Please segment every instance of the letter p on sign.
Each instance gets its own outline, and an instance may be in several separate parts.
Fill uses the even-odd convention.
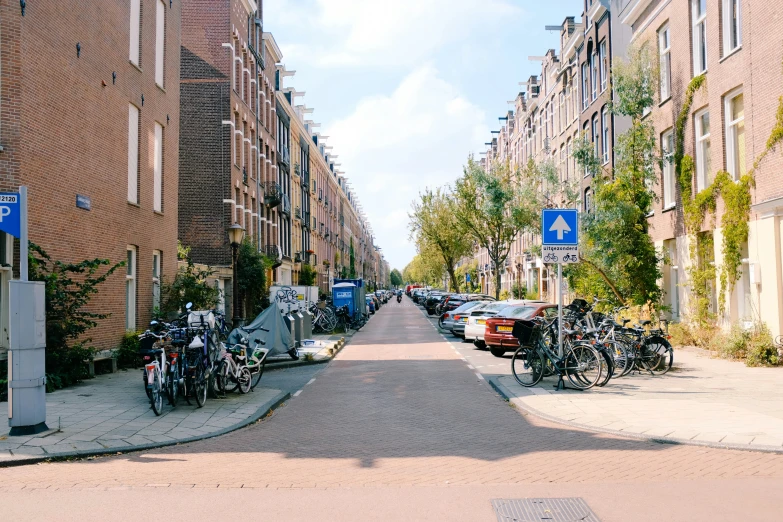
[[[0,206],[0,222],[2,222],[4,217],[5,217],[11,214],[11,210],[9,207],[5,206]]]

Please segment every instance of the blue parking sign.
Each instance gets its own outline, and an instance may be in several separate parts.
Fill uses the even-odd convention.
[[[555,245],[578,245],[578,213],[576,209],[542,209],[542,246]]]
[[[0,230],[14,237],[20,238],[21,233],[21,214],[20,193],[0,193]]]

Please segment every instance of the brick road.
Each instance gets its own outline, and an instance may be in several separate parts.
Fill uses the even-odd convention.
[[[259,503],[270,520],[495,520],[488,499],[539,496],[583,496],[602,520],[777,520],[783,483],[783,456],[651,443],[570,429],[521,414],[499,398],[405,298],[402,305],[387,304],[326,369],[273,416],[253,426],[216,439],[141,453],[84,461],[0,469],[0,507],[18,520],[137,518],[138,502],[165,488],[176,489],[176,495],[167,495],[169,509],[191,510],[200,514],[242,512],[250,498]]]

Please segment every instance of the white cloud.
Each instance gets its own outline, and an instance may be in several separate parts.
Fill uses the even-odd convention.
[[[281,43],[286,60],[326,67],[341,66],[365,66],[414,65],[431,57],[433,53],[450,45],[457,46],[473,36],[480,37],[491,33],[498,23],[508,23],[509,17],[520,15],[521,9],[510,0],[482,0],[479,6],[475,0],[398,0],[391,2],[384,0],[310,0],[303,4],[302,0],[269,3],[269,18],[276,24],[298,29],[304,41],[291,46],[286,42]]]
[[[405,78],[390,96],[373,96],[362,99],[350,115],[325,126],[325,134],[330,135],[329,142],[339,154],[341,163],[367,213],[376,235],[376,240],[393,266],[402,269],[416,251],[409,242],[407,213],[411,202],[421,189],[450,183],[460,175],[468,153],[479,150],[484,137],[489,133],[482,110],[465,99],[455,87],[441,78],[434,67],[426,65],[416,69]]]

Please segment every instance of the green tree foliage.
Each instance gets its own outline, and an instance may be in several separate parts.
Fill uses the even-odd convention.
[[[94,312],[86,309],[101,284],[105,281],[119,268],[126,265],[124,261],[112,265],[108,259],[95,259],[82,261],[78,263],[66,263],[53,260],[40,246],[30,243],[28,252],[30,280],[45,282],[46,332],[46,361],[47,391],[73,384],[87,377],[87,368],[84,362],[92,357],[93,349],[87,346],[91,340],[86,334],[97,325],[99,320],[108,318],[111,314]]]
[[[240,301],[243,307],[244,316],[248,318],[257,316],[268,305],[269,293],[269,283],[267,279],[267,270],[273,266],[271,260],[261,253],[249,238],[245,238],[240,246],[238,251],[237,274],[237,282]]]
[[[397,287],[402,286],[403,282],[403,276],[399,270],[395,268],[390,273],[390,282],[392,286]]]
[[[426,245],[417,245],[419,252],[403,270],[403,278],[406,282],[436,286],[441,286],[444,271],[443,262],[436,253],[426,247]]]
[[[318,273],[312,265],[308,264],[303,264],[299,274],[299,284],[303,286],[315,286]]]
[[[193,309],[211,309],[216,306],[220,298],[220,292],[216,285],[209,283],[208,278],[214,274],[214,270],[197,268],[188,257],[186,266],[179,268],[175,277],[170,282],[164,278],[161,287],[161,312],[167,317],[183,313],[188,302],[193,302]]]
[[[537,231],[540,226],[540,199],[542,180],[535,179],[535,186],[526,180],[523,172],[511,170],[507,164],[491,165],[487,171],[470,156],[461,178],[457,180],[454,192],[455,199],[454,212],[457,221],[470,237],[487,250],[491,261],[495,267],[495,297],[499,298],[501,275],[501,270],[508,255],[512,244],[521,231]]]
[[[357,275],[355,265],[355,251],[354,246],[353,239],[351,236],[349,246],[349,268],[348,275],[350,279],[355,279]]]
[[[661,257],[648,233],[649,227],[647,217],[652,209],[654,198],[651,188],[656,180],[654,167],[658,153],[653,124],[647,119],[643,119],[645,109],[654,103],[656,73],[648,47],[642,45],[629,49],[629,62],[620,62],[614,68],[612,75],[616,99],[611,109],[615,115],[631,118],[631,129],[617,137],[615,148],[615,165],[612,171],[602,170],[592,144],[583,139],[575,148],[574,155],[581,167],[594,174],[592,189],[594,194],[592,208],[582,214],[582,243],[580,247],[580,256],[584,263],[569,266],[566,271],[570,286],[583,295],[597,295],[617,303],[641,305],[658,305],[662,293],[656,282],[662,277],[659,266]]]
[[[456,265],[460,258],[472,251],[472,239],[465,232],[455,213],[456,202],[447,189],[438,188],[434,190],[426,189],[412,205],[412,210],[409,214],[411,238],[417,237],[431,245],[440,254],[451,283],[451,288],[454,292],[459,290],[460,282],[455,271]]]

